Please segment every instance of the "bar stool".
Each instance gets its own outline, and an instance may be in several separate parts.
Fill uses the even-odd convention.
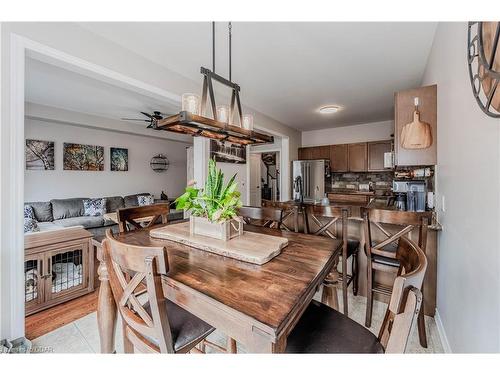
[[[431,212],[410,212],[371,208],[373,209],[362,209],[362,213],[365,239],[365,251],[367,258],[367,303],[365,323],[366,328],[371,326],[373,303],[373,294],[377,293],[390,296],[392,292],[392,286],[383,285],[374,282],[375,275],[375,271],[397,274],[400,266],[400,261],[396,258],[397,243],[401,238],[405,238],[411,232],[417,228],[419,232],[418,245],[425,253],[427,237],[427,228],[429,220],[431,216]],[[419,312],[418,321],[419,340],[422,347],[427,347],[427,340],[425,327],[423,307]],[[372,229],[375,229],[383,239],[379,241],[374,239]],[[387,227],[389,225],[397,228],[396,231]],[[422,286],[422,294],[424,294]]]

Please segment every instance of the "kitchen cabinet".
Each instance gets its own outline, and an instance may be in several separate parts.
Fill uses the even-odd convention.
[[[348,145],[348,157],[349,171],[354,172],[363,172],[367,171],[367,143],[354,143]]]
[[[385,170],[384,167],[384,154],[387,152],[391,152],[392,148],[392,141],[384,141],[370,142],[367,144],[368,162],[368,171],[381,171]]]
[[[328,193],[327,196],[329,200],[335,203],[351,203],[368,204],[370,200],[374,193],[365,195],[361,194],[336,193]]]
[[[433,85],[395,93],[395,164],[398,166],[425,166],[437,164],[437,86]],[[408,125],[414,121],[415,102],[415,98],[418,98],[418,110],[420,114],[420,121],[429,124],[429,129],[431,137],[430,146],[423,148],[403,148],[402,137],[403,128],[408,133]]]
[[[299,160],[307,160],[326,159],[330,160],[330,146],[316,146],[314,147],[309,147],[299,148],[298,153]]]
[[[343,144],[339,145],[330,145],[330,158],[331,170],[334,172],[344,172],[348,171],[348,144]]]

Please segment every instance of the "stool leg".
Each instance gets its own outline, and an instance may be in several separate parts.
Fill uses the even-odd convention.
[[[424,304],[423,289],[423,285],[421,289],[422,295],[422,301],[419,313],[417,322],[418,326],[419,341],[421,346],[425,348],[427,348],[427,339],[425,323],[424,312]]]
[[[373,271],[371,266],[371,262],[372,261],[368,260],[367,269],[367,304],[366,311],[365,326],[369,328],[371,326],[373,302]]]
[[[344,315],[348,316],[348,305],[347,284],[347,259],[343,255],[342,260],[342,283],[343,303],[343,307]]]
[[[352,266],[353,288],[353,292],[354,296],[357,296],[358,290],[358,278],[359,280],[358,273],[359,268],[358,261],[358,257],[356,252],[352,257]]]

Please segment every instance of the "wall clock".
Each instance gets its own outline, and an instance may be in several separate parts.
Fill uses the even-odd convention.
[[[478,104],[484,113],[492,117],[500,118],[500,47],[499,43],[500,31],[500,22],[469,22],[468,27],[468,60],[469,72],[473,93]]]

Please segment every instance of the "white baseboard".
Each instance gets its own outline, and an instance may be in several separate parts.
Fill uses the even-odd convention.
[[[439,314],[438,310],[436,308],[435,316],[435,320],[439,336],[445,353],[449,354],[453,353],[452,352],[442,321]]]

